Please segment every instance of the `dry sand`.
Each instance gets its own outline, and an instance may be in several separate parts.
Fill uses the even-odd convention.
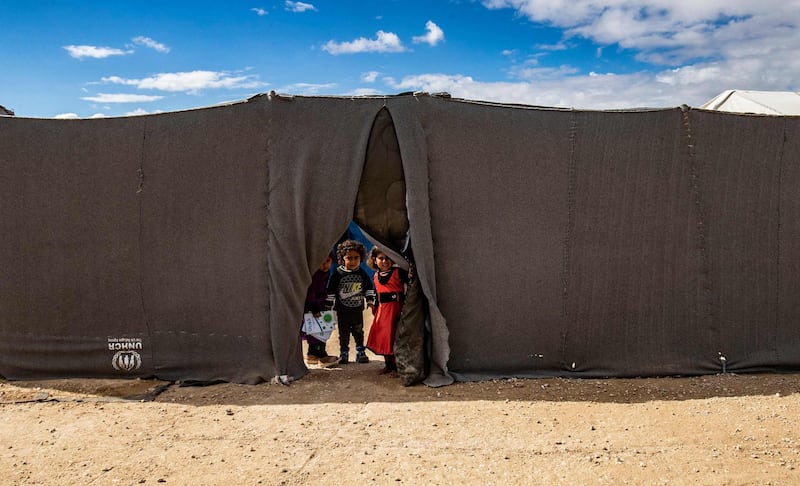
[[[252,386],[228,384],[197,388],[151,381],[93,380],[65,380],[29,383],[0,381],[0,467],[2,484],[492,484],[800,484],[800,375],[723,375],[689,378],[582,380],[571,379],[507,380],[457,384],[437,389],[422,386],[402,387],[395,379],[378,374],[379,362],[317,370],[289,386],[266,384]],[[153,399],[145,394],[165,385],[166,389]]]

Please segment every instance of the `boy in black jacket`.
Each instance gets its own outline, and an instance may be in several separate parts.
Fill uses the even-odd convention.
[[[327,307],[337,312],[339,331],[340,355],[340,364],[348,364],[350,339],[351,333],[356,344],[356,362],[368,364],[369,360],[365,352],[364,339],[363,318],[364,302],[374,312],[375,292],[372,282],[368,275],[360,266],[361,261],[366,257],[366,249],[362,243],[352,240],[346,240],[337,246],[337,257],[339,265],[333,273],[327,286]]]

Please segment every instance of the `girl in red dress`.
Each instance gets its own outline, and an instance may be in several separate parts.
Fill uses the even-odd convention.
[[[377,247],[373,247],[368,258],[367,264],[376,271],[374,275],[374,284],[377,298],[375,315],[370,329],[366,345],[373,353],[384,356],[386,366],[381,370],[382,374],[395,372],[397,367],[393,351],[396,331],[405,294],[406,286],[409,280],[407,271],[395,266],[393,261],[382,251]]]

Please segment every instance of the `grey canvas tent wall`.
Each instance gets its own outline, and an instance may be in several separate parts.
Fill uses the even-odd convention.
[[[365,175],[399,159],[405,187],[406,213],[418,278],[414,292],[424,296],[427,327],[429,348],[422,348],[419,329],[404,329],[402,339],[415,340],[428,360],[427,384],[503,376],[619,376],[714,373],[722,370],[722,356],[729,371],[797,370],[800,363],[799,305],[800,126],[797,117],[749,117],[682,108],[646,111],[594,112],[497,105],[423,95],[380,98],[259,97],[226,106],[130,118],[87,120],[0,119],[0,269],[0,374],[10,379],[74,376],[152,376],[173,380],[220,380],[253,383],[279,375],[301,376],[306,372],[297,335],[303,297],[312,271],[352,218],[370,214],[376,229],[389,209],[356,209]],[[377,119],[389,115],[400,156],[367,157]]]

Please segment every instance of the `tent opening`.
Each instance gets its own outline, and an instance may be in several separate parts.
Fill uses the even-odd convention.
[[[372,246],[378,246],[399,266],[413,272],[413,263],[412,243],[409,239],[409,222],[406,204],[406,185],[401,155],[397,136],[392,118],[388,110],[384,108],[377,113],[369,136],[364,164],[355,205],[353,220],[345,234],[357,239],[363,239],[368,252]],[[394,350],[401,382],[406,385],[418,383],[427,376],[425,324],[427,317],[427,304],[416,279],[412,279],[408,288],[396,334]]]

